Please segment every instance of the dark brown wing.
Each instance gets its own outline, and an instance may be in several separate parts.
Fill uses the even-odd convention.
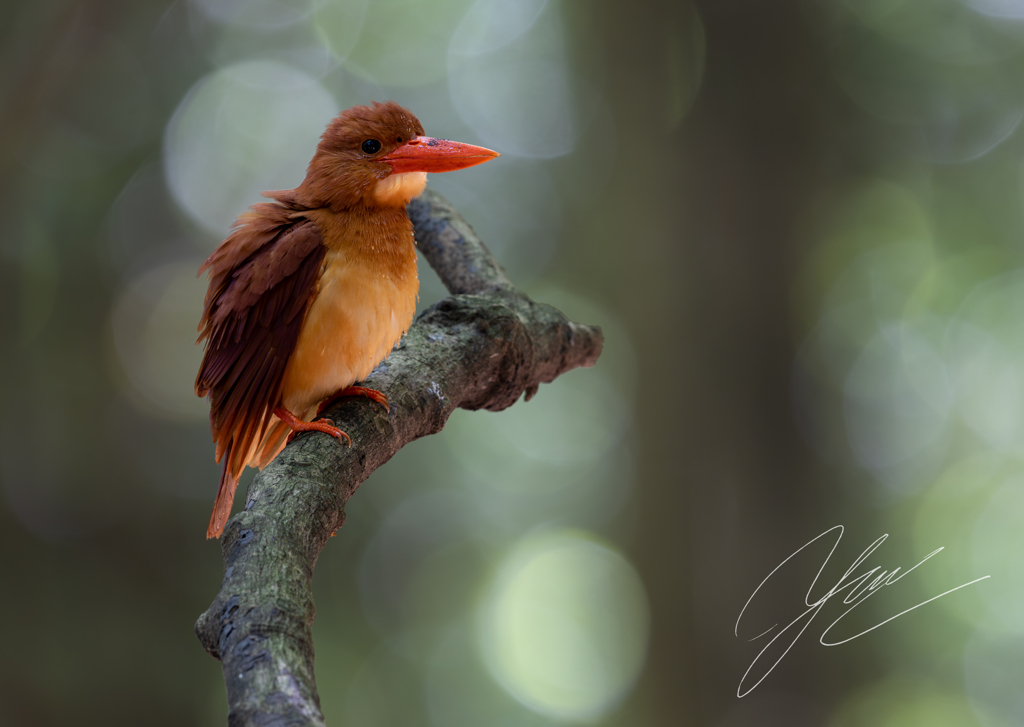
[[[255,205],[253,213],[267,212],[267,216],[250,216],[203,266],[212,272],[199,339],[207,339],[206,351],[196,382],[196,395],[209,395],[211,431],[216,445],[216,460],[225,462],[207,537],[218,537],[227,521],[239,477],[250,458],[253,447],[262,438],[280,400],[284,371],[297,340],[306,311],[315,293],[326,249],[312,220],[287,218],[277,205]],[[247,255],[235,266],[230,265],[241,253]]]

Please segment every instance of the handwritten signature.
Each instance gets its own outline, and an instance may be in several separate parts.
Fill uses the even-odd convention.
[[[808,589],[805,604],[808,608],[773,637],[757,655],[741,679],[736,695],[741,698],[753,691],[771,672],[786,655],[810,624],[827,601],[844,590],[849,590],[849,594],[843,599],[843,604],[853,604],[823,632],[818,642],[825,646],[837,646],[853,640],[905,614],[941,597],[990,577],[987,575],[941,593],[899,613],[855,635],[840,641],[826,642],[825,637],[850,611],[879,590],[898,581],[944,549],[940,547],[925,556],[919,563],[897,575],[901,569],[897,567],[890,572],[876,567],[851,579],[851,574],[888,538],[888,534],[882,535],[863,551],[834,586],[818,600],[812,601],[811,593],[842,538],[845,528],[838,524],[814,538],[785,559],[768,575],[754,591],[739,614],[733,633],[739,638],[740,622],[754,598],[761,589],[778,570],[803,550],[832,533],[838,532],[835,543]],[[783,652],[752,686],[744,689],[745,684],[763,655],[773,644],[805,618],[806,622],[793,637]],[[777,623],[749,641],[757,640],[772,632]]]

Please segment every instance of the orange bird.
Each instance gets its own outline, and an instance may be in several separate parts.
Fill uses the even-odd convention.
[[[274,201],[257,204],[239,216],[231,233],[198,271],[209,271],[209,285],[199,330],[207,345],[196,383],[196,395],[209,397],[211,430],[223,471],[206,537],[219,537],[229,517],[239,477],[246,466],[265,467],[297,432],[314,430],[349,438],[329,420],[309,421],[329,403],[340,396],[366,396],[388,407],[382,393],[351,385],[367,376],[388,354],[411,323],[418,294],[418,277],[412,225],[405,211],[406,204],[425,189],[427,173],[457,170],[483,163],[500,155],[482,147],[426,137],[418,118],[397,103],[375,103],[342,111],[326,128],[300,187],[263,193]]]

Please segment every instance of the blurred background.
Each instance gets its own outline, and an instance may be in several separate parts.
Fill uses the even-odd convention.
[[[435,727],[598,725],[999,727],[1024,724],[1024,572],[1024,254],[1024,0],[518,0],[5,0],[0,38],[0,725],[224,725],[227,711],[220,665],[202,650],[191,627],[220,587],[220,546],[203,538],[218,478],[204,404],[191,388],[202,352],[194,344],[205,284],[194,272],[260,190],[298,185],[323,127],[341,108],[392,98],[414,110],[429,134],[485,145],[503,153],[499,162],[430,180],[462,211],[524,291],[606,331],[605,351],[596,368],[572,372],[504,413],[456,412],[442,434],[409,445],[362,487],[316,567],[316,673],[328,725]],[[735,627],[741,608],[764,577],[800,546],[839,523],[847,530],[811,596],[819,599],[878,536],[891,536],[858,570],[909,568],[940,546],[946,549],[850,614],[825,639],[841,641],[943,591],[992,575],[836,648],[818,644],[822,631],[847,609],[835,597],[763,683],[739,700],[740,679],[771,636],[796,617],[831,544],[820,541],[778,571]],[[421,307],[446,295],[423,264]]]

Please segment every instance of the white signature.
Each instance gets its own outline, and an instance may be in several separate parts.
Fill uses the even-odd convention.
[[[851,579],[851,573],[889,537],[887,533],[877,539],[856,559],[836,585],[816,601],[812,601],[811,592],[845,532],[843,525],[837,525],[811,540],[781,562],[761,583],[754,591],[742,609],[736,622],[734,633],[737,637],[741,620],[757,593],[782,566],[810,545],[834,532],[839,531],[835,543],[811,584],[805,598],[806,610],[773,637],[758,654],[742,677],[736,695],[741,698],[747,695],[763,681],[786,655],[807,628],[826,602],[841,591],[849,589],[849,593],[843,600],[843,604],[853,604],[823,632],[818,642],[825,646],[836,646],[853,640],[923,605],[955,591],[991,577],[986,575],[928,599],[846,639],[834,642],[826,642],[825,638],[831,629],[858,605],[885,586],[893,584],[944,549],[940,547],[928,554],[917,564],[898,575],[900,566],[889,572],[876,567]],[[804,624],[795,635],[783,652],[752,686],[744,690],[744,686],[761,657],[784,634],[808,616]],[[749,640],[754,641],[773,631],[778,623]]]

